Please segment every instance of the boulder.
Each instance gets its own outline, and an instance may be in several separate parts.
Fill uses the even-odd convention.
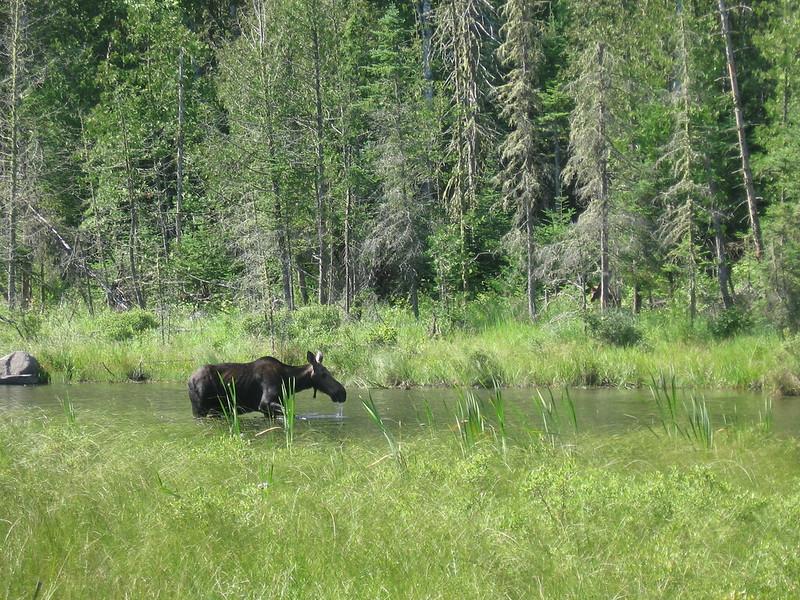
[[[38,362],[35,357],[26,352],[21,351],[17,351],[0,358],[0,384],[37,384],[41,382],[41,370]]]

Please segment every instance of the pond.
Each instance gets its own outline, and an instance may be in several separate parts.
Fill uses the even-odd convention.
[[[193,422],[185,385],[157,383],[137,384],[86,384],[56,384],[45,386],[0,386],[0,415],[38,414],[54,418],[65,418],[61,400],[70,400],[80,421],[113,423],[117,426],[145,427],[179,425]],[[334,437],[368,437],[380,435],[360,401],[371,396],[388,427],[405,436],[423,433],[430,425],[454,427],[460,399],[470,394],[480,399],[484,414],[493,422],[492,390],[460,390],[445,388],[419,388],[410,390],[350,388],[346,404],[337,406],[321,393],[315,399],[310,392],[302,392],[297,399],[297,433],[312,429]],[[508,429],[511,435],[547,428],[573,432],[572,405],[578,431],[612,434],[639,428],[660,428],[662,423],[658,406],[648,389],[626,390],[600,388],[560,390],[512,389],[502,390]],[[774,432],[785,435],[800,436],[800,400],[788,397],[768,398],[761,394],[717,391],[704,392],[678,390],[680,409],[691,412],[691,397],[705,401],[714,429],[734,425],[754,424],[769,418]],[[242,417],[243,428],[253,431],[264,429],[269,425],[257,412]],[[556,409],[549,413],[543,411],[540,395]]]

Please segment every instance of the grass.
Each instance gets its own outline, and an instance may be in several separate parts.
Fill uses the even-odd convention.
[[[296,403],[295,384],[294,379],[291,379],[287,388],[286,386],[282,385],[283,426],[285,435],[286,447],[291,449],[294,439],[294,431],[296,411]]]
[[[491,434],[476,435],[468,453],[448,423],[434,428],[404,429],[402,470],[384,460],[387,437],[334,438],[314,430],[296,437],[290,450],[279,437],[229,436],[225,422],[141,425],[83,412],[74,423],[66,415],[7,415],[0,424],[0,597],[15,598],[56,598],[245,598],[626,598],[784,598],[800,596],[800,530],[790,524],[800,521],[800,442],[778,437],[759,427],[717,430],[711,449],[684,438],[642,430],[614,436],[583,433],[554,444],[547,435],[508,439],[504,452]],[[377,426],[394,435],[375,410]]]
[[[201,317],[175,312],[166,320],[169,330],[151,329],[134,332],[127,339],[117,340],[113,316],[90,317],[80,312],[58,309],[41,316],[36,335],[22,341],[11,327],[0,328],[0,348],[28,350],[36,356],[55,381],[125,381],[146,378],[158,381],[183,381],[195,367],[206,362],[243,361],[270,354],[296,365],[305,362],[306,350],[324,350],[332,372],[348,386],[388,387],[426,385],[487,386],[497,383],[508,386],[552,385],[641,387],[662,373],[674,376],[678,387],[751,389],[800,394],[800,337],[784,337],[766,328],[727,339],[715,339],[700,321],[691,329],[676,316],[674,323],[659,313],[645,313],[637,321],[643,340],[635,346],[617,347],[590,338],[582,319],[574,312],[549,310],[535,324],[516,317],[513,310],[494,309],[478,303],[458,325],[432,333],[433,315],[429,309],[418,323],[408,311],[386,307],[366,312],[361,320],[347,320],[330,308],[320,311],[325,319],[311,319],[320,308],[308,307],[291,316],[281,316],[279,332],[274,336],[259,325],[261,316],[236,311],[211,313]]]

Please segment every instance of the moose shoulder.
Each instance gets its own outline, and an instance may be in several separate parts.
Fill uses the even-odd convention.
[[[328,371],[322,364],[323,356],[321,352],[315,354],[307,352],[308,364],[299,366],[287,365],[272,357],[263,357],[248,363],[227,363],[202,366],[189,377],[188,386],[193,415],[201,418],[211,413],[220,413],[223,408],[228,409],[228,402],[235,401],[239,413],[259,411],[270,417],[283,412],[283,392],[292,389],[297,392],[313,388],[315,396],[317,389],[328,395],[335,402],[343,403],[346,399],[346,390]]]

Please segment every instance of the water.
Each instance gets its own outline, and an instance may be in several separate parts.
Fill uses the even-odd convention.
[[[60,400],[68,400],[74,405],[78,421],[130,423],[132,427],[152,426],[165,427],[192,422],[191,410],[185,385],[175,384],[56,384],[45,386],[0,386],[0,419],[6,414],[31,414],[63,419],[65,415]],[[455,426],[459,391],[451,389],[425,388],[409,390],[366,390],[350,388],[346,404],[337,405],[320,393],[315,400],[310,392],[298,393],[296,434],[310,429],[323,431],[338,437],[359,437],[380,435],[361,403],[370,393],[387,426],[405,436],[425,432],[431,424],[440,427]],[[580,432],[617,433],[632,429],[661,426],[658,410],[649,390],[587,389],[570,389],[569,395],[574,405],[578,428]],[[760,422],[764,418],[766,397],[761,394],[713,391],[693,394],[707,402],[714,428]],[[544,428],[536,389],[509,389],[503,391],[508,427],[512,433]],[[800,400],[793,398],[775,398],[771,400],[772,428],[775,433],[800,437]],[[560,412],[561,430],[572,431],[571,418],[561,390],[554,390],[553,395]],[[243,429],[253,431],[263,430],[270,425],[259,413],[253,413],[242,417]],[[493,411],[489,402],[492,390],[468,390],[484,400],[484,412],[491,420]],[[689,403],[692,392],[680,390],[679,397]],[[545,398],[549,398],[547,390],[541,390]]]

